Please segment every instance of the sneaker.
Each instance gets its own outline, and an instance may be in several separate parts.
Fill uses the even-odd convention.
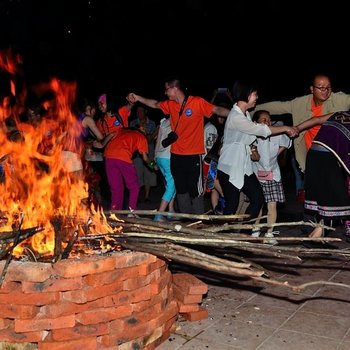
[[[257,230],[253,230],[251,234],[252,237],[259,237],[261,233],[259,229],[255,229]]]
[[[156,214],[154,217],[153,221],[157,222],[161,222],[165,221],[165,217],[164,216],[160,214]]]
[[[264,241],[263,241],[265,244],[276,245],[278,244],[278,242],[275,238],[274,240],[274,235],[279,235],[279,231],[275,231],[271,232],[266,232],[264,237],[268,239],[264,239]]]
[[[176,220],[176,217],[173,215],[167,215],[167,219],[170,220]],[[168,213],[175,213],[175,211],[173,210],[169,210]]]

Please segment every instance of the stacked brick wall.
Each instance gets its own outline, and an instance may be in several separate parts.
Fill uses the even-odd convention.
[[[172,276],[165,261],[146,253],[123,251],[106,256],[88,256],[80,258],[62,260],[54,264],[12,261],[9,266],[0,293],[0,342],[13,344],[24,343],[36,344],[38,350],[75,350],[79,349],[104,350],[154,349],[169,337],[174,330],[179,311],[178,304],[173,295]],[[0,261],[0,272],[4,267],[5,261]]]

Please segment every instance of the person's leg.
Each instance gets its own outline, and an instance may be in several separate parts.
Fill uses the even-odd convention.
[[[204,207],[202,193],[203,193],[202,172],[201,155],[181,155],[171,154],[171,172],[174,179],[177,196],[177,201],[180,213],[198,213],[202,210],[201,215],[204,211]]]
[[[163,174],[165,181],[165,191],[162,197],[163,200],[170,203],[172,199],[174,199],[176,191],[175,190],[175,186],[174,179],[171,172],[170,161],[170,159],[164,158],[157,158],[157,163],[162,174]],[[174,209],[173,207],[172,210]]]
[[[170,164],[170,158],[157,158],[156,161],[159,168],[164,178],[165,182],[165,191],[163,195],[159,206],[158,211],[164,211],[168,208],[169,212],[175,212],[174,208],[175,190],[175,186],[173,177],[171,173]],[[156,214],[154,220],[159,221],[163,221],[164,219],[163,215]]]
[[[236,213],[238,207],[240,194],[240,190],[233,185],[229,180],[229,175],[219,170],[218,171],[217,176],[222,188],[225,200],[225,207],[223,211],[224,216],[225,215],[231,215]]]
[[[267,223],[268,225],[272,225],[276,223],[277,217],[277,202],[268,202],[267,205]],[[274,231],[274,227],[268,227],[267,231],[268,233],[272,233]]]
[[[249,214],[251,218],[257,218],[264,204],[264,197],[262,188],[258,179],[255,174],[249,176],[245,175],[244,180],[244,184],[242,188],[242,192],[246,194],[250,201],[245,214]]]
[[[130,164],[126,162],[123,162],[122,167],[122,173],[127,189],[128,187],[129,193],[129,209],[137,209],[137,204],[139,193],[140,187],[138,181],[137,173],[135,168],[133,164]]]
[[[122,172],[119,166],[118,160],[112,159],[107,158],[105,162],[106,168],[106,172],[111,192],[111,210],[120,210],[123,208],[124,190],[124,185],[123,181]]]
[[[215,188],[211,191],[211,195],[210,197],[212,209],[215,209],[217,206],[219,201],[219,197],[220,197],[219,193]]]

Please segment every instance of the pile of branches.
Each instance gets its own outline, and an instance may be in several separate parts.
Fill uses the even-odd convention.
[[[260,282],[287,287],[298,292],[312,285],[318,284],[338,286],[350,288],[350,285],[325,281],[315,281],[300,285],[292,285],[286,281],[281,281],[271,278],[269,271],[253,261],[255,257],[269,257],[301,263],[304,258],[317,255],[323,258],[328,257],[343,259],[350,259],[350,251],[346,250],[322,249],[311,249],[295,244],[305,241],[338,242],[342,239],[327,237],[318,238],[302,237],[275,237],[279,244],[275,245],[264,244],[264,237],[254,237],[250,236],[250,230],[260,228],[267,227],[266,223],[258,224],[248,221],[243,221],[246,215],[197,215],[176,213],[176,221],[156,222],[146,218],[154,215],[156,211],[139,210],[141,211],[114,211],[117,216],[123,215],[123,222],[118,219],[108,218],[108,222],[112,227],[122,226],[121,232],[117,234],[106,234],[118,244],[124,248],[149,253],[165,259],[169,262],[176,262],[228,275],[232,275],[250,278]],[[313,227],[320,226],[333,231],[334,228],[309,222],[299,221],[293,222],[277,223],[273,226],[293,226],[308,225]],[[99,239],[107,235],[81,236],[79,240]],[[253,257],[251,261],[245,257],[247,253]],[[168,213],[156,212],[159,214],[168,215]],[[141,219],[140,214],[147,217]]]
[[[286,287],[298,292],[312,285],[330,285],[350,288],[348,285],[326,281],[314,281],[299,285],[293,285],[286,281],[282,281],[271,278],[269,271],[253,260],[263,257],[281,259],[285,265],[285,260],[300,264],[304,258],[315,256],[327,258],[346,260],[350,259],[350,250],[344,249],[308,249],[297,243],[308,241],[336,242],[342,239],[327,237],[318,238],[302,237],[275,237],[279,245],[264,244],[264,237],[251,237],[250,230],[267,227],[266,223],[257,224],[252,221],[245,221],[246,215],[198,215],[174,213],[176,221],[156,222],[152,220],[155,213],[163,215],[171,214],[152,210],[141,210],[139,211],[115,211],[106,217],[110,226],[118,229],[118,233],[102,233],[97,235],[89,233],[90,218],[86,224],[81,225],[68,235],[65,231],[62,218],[58,218],[52,221],[55,233],[55,258],[50,262],[55,262],[69,257],[71,252],[79,245],[93,246],[93,242],[104,241],[108,240],[109,246],[150,253],[166,260],[170,263],[175,262],[227,275],[249,278],[259,282]],[[21,223],[11,232],[3,232],[0,237],[0,259],[7,259],[0,277],[0,288],[4,279],[8,265],[11,259],[13,248],[24,240],[42,230],[42,228],[21,229]],[[329,230],[334,230],[334,228],[310,222],[297,221],[293,222],[275,223],[274,227],[307,225],[316,227],[317,225]],[[62,245],[63,237],[67,243],[63,250]]]

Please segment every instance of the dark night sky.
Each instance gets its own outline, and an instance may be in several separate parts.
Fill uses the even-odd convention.
[[[341,51],[347,51],[350,31],[347,27],[348,16],[344,6],[339,0],[330,1],[326,7],[321,7],[320,2],[300,0],[291,1],[273,0],[250,1],[246,0],[130,0],[123,2],[119,0],[60,0],[39,1],[31,0],[0,0],[0,48],[9,47],[23,55],[25,76],[29,83],[54,75],[67,80],[78,80],[82,93],[94,94],[111,89],[124,96],[130,89],[149,97],[162,98],[163,79],[170,75],[179,75],[185,79],[193,93],[209,98],[213,89],[219,86],[231,86],[234,80],[241,77],[252,77],[259,83],[261,100],[290,98],[307,93],[309,79],[317,70],[331,73],[335,86],[350,93],[350,72],[348,68],[348,58]]]

